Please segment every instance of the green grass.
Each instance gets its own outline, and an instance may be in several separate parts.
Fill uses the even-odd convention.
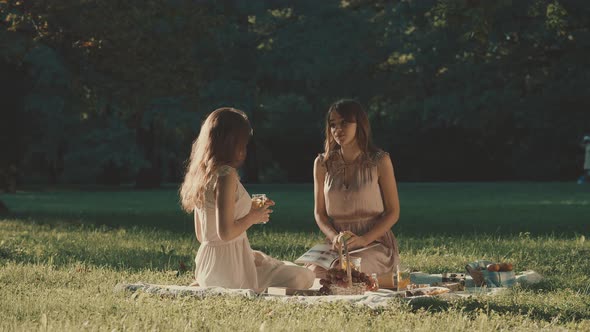
[[[418,184],[402,183],[399,189],[403,215],[394,230],[398,237],[403,263],[411,268],[433,273],[462,271],[466,262],[482,258],[511,261],[517,270],[533,269],[546,277],[541,284],[519,287],[497,297],[478,297],[448,302],[433,300],[410,304],[395,300],[385,309],[373,310],[341,304],[327,304],[309,307],[257,299],[218,297],[198,299],[188,297],[166,298],[145,294],[116,293],[112,290],[118,282],[142,282],[185,285],[191,282],[194,255],[199,245],[194,238],[191,218],[179,211],[175,188],[153,191],[80,191],[62,190],[26,192],[0,195],[0,199],[11,209],[12,214],[0,220],[0,330],[244,330],[515,330],[590,330],[590,246],[588,224],[590,217],[590,187],[566,183],[438,183]],[[255,227],[249,234],[252,246],[281,259],[293,260],[312,244],[322,240],[313,220],[312,194],[310,185],[247,186],[250,192],[264,192],[278,202],[271,223]],[[183,264],[189,269],[184,272],[179,268]]]
[[[580,186],[573,183],[403,183],[399,185],[401,212],[400,222],[394,228],[395,234],[486,233],[516,234],[520,232],[529,232],[533,234],[565,234],[590,233],[590,186]],[[117,228],[139,226],[145,228],[165,229],[182,233],[193,231],[191,217],[180,211],[176,187],[161,190],[145,191],[74,191],[70,190],[22,192],[12,195],[0,195],[0,199],[4,201],[19,219],[42,223],[66,222],[76,224],[90,224],[103,225]],[[246,185],[250,193],[265,192],[277,202],[271,223],[263,227],[273,231],[295,231],[316,232],[316,226],[313,217],[313,185]]]

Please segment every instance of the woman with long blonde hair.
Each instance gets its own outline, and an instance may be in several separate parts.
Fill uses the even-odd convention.
[[[397,241],[390,228],[399,220],[400,208],[396,182],[392,163],[388,153],[375,147],[371,140],[371,130],[367,115],[360,104],[353,100],[340,100],[331,105],[326,115],[325,130],[325,152],[317,157],[314,164],[314,212],[316,223],[333,247],[338,246],[340,234],[345,233],[351,238],[347,241],[349,249],[368,248],[353,255],[361,258],[361,270],[365,273],[387,274],[393,272],[399,263],[399,255]],[[311,268],[319,278],[325,274],[325,270],[312,264]]]
[[[184,181],[180,189],[181,205],[186,212],[193,213],[196,237],[201,244],[195,259],[195,285],[206,287],[211,286],[252,289],[259,292],[271,286],[297,288],[303,289],[311,287],[315,276],[311,271],[291,263],[277,260],[261,252],[251,249],[246,232],[253,225],[269,221],[270,207],[275,203],[269,199],[261,206],[254,202],[240,181],[236,169],[242,165],[246,157],[246,147],[252,132],[251,126],[244,112],[233,108],[220,108],[211,113],[204,122],[199,135],[194,142]]]

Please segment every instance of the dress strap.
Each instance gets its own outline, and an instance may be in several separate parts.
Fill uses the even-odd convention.
[[[341,168],[341,163],[343,166],[343,160],[339,157],[340,155],[339,150],[333,150],[328,153],[327,155],[326,153],[322,153],[318,155],[320,163],[325,169],[331,172],[335,171],[335,169],[337,169]]]
[[[381,159],[386,156],[389,156],[389,153],[380,149],[375,152],[371,153],[365,161],[365,166],[368,167],[376,167]]]
[[[217,176],[225,176],[231,173],[231,172],[235,172],[235,169],[232,167],[228,165],[221,165],[217,170]]]
[[[323,153],[319,153],[317,157],[318,159],[319,165],[326,169],[327,169],[325,154]]]
[[[377,163],[385,156],[389,156],[389,153],[386,152],[382,150],[378,150],[377,153],[376,151],[372,157],[372,158],[375,163]]]

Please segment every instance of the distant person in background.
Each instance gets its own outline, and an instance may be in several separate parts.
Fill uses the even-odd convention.
[[[325,131],[325,151],[316,158],[314,164],[314,212],[316,223],[335,249],[338,244],[339,233],[346,232],[353,236],[347,241],[349,250],[365,247],[378,242],[378,244],[353,255],[361,258],[361,271],[368,274],[384,274],[394,272],[400,261],[397,241],[391,229],[399,219],[400,208],[394,170],[389,154],[373,145],[368,117],[360,104],[352,100],[341,100],[331,105],[326,116]],[[326,270],[315,265],[309,265],[319,278],[324,277]]]
[[[204,122],[198,137],[193,144],[189,163],[180,192],[182,206],[185,211],[194,214],[195,233],[200,245],[195,260],[196,265],[194,286],[217,286],[240,289],[251,289],[260,292],[271,286],[304,289],[312,287],[315,275],[307,269],[288,262],[282,262],[259,251],[252,251],[246,232],[252,225],[269,221],[270,208],[275,203],[270,200],[261,205],[253,201],[239,179],[236,169],[242,165],[246,157],[246,147],[252,132],[248,119],[242,111],[231,108],[220,108],[211,113]]]
[[[585,151],[585,155],[583,168],[583,172],[582,176],[578,179],[578,184],[582,184],[590,179],[590,136],[584,136],[581,145]]]

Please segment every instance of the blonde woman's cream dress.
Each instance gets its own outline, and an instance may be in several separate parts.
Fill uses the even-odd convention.
[[[307,269],[288,262],[280,261],[265,254],[251,249],[246,232],[229,241],[224,241],[219,238],[217,230],[215,199],[215,191],[211,189],[206,192],[204,208],[196,208],[194,213],[198,214],[200,233],[202,237],[202,242],[197,253],[195,260],[196,267],[195,272],[196,283],[201,287],[216,286],[238,289],[251,289],[260,292],[271,286],[304,289],[312,287],[315,275]],[[251,197],[239,181],[236,187],[236,196],[234,220],[238,220],[248,214],[251,208]],[[229,166],[222,166],[218,171],[217,177],[225,176],[237,170]]]

